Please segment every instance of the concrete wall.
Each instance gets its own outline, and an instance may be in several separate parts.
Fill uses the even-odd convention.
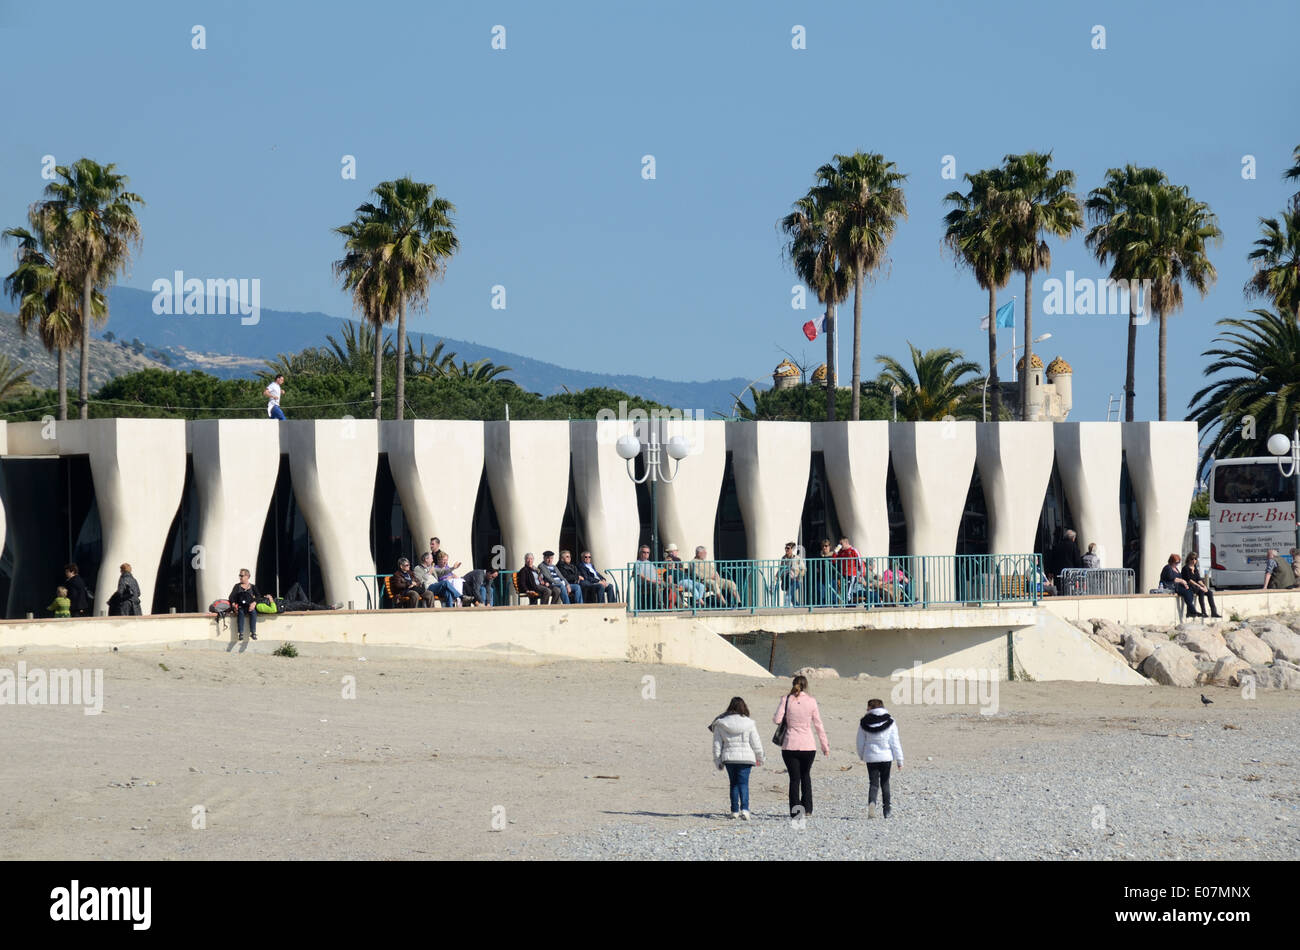
[[[628,473],[627,462],[617,455],[616,442],[622,434],[615,425],[591,420],[570,422],[570,432],[575,500],[581,535],[592,552],[594,564],[600,569],[623,566],[628,561],[635,560],[641,523],[637,504],[636,487]],[[580,564],[580,552],[574,551],[574,563]]]
[[[306,521],[319,560],[327,600],[332,603],[366,603],[366,587],[354,577],[375,572],[374,558],[370,546],[370,521],[378,456],[378,423],[372,420],[293,420],[283,422],[295,497]],[[384,570],[391,570],[393,565],[381,565]]]
[[[105,419],[58,423],[60,431],[72,427],[84,441],[88,453],[104,541],[103,556],[94,590],[96,612],[107,609],[107,598],[116,591],[122,563],[130,563],[140,588],[142,612],[150,612],[165,543],[183,493],[186,467],[186,423],[181,420],[131,419]]]
[[[1043,502],[1050,477],[1054,455],[1052,424],[1044,422],[1023,422],[1019,423],[989,423],[976,426],[976,458],[989,519],[989,549],[992,554],[1024,554],[1033,551]]]
[[[1192,422],[1125,422],[1122,438],[1125,461],[1138,509],[1142,545],[1140,571],[1136,579],[1136,591],[1147,591],[1157,586],[1161,570],[1173,552],[1185,557],[1187,552],[1180,550],[1195,489],[1195,475],[1198,458],[1198,441],[1196,424]]]
[[[448,552],[451,562],[462,561],[461,573],[471,569],[472,553],[473,519],[484,467],[484,422],[465,420],[408,420],[380,422],[380,449],[386,453],[405,517],[412,530],[416,547],[411,556],[428,549],[429,538],[440,538],[440,549]],[[391,570],[392,565],[381,565],[382,570]]]
[[[558,548],[560,531],[567,503],[569,485],[570,423],[561,421],[534,421],[512,422],[493,421],[485,424],[485,456],[490,490],[501,529],[507,568],[514,571],[523,565],[525,553],[533,552],[539,565],[543,550]]]
[[[819,445],[824,454],[825,469],[841,533],[847,535],[857,549],[867,555],[889,551],[889,529],[886,496],[886,487],[889,462],[889,423],[882,421],[813,423],[815,448]],[[814,541],[806,539],[807,546],[812,547]]]
[[[798,539],[809,475],[811,455],[811,431],[807,424],[783,422],[758,422],[754,423],[727,423],[727,446],[731,454],[739,505],[746,528],[747,556],[752,559],[774,559],[783,556],[785,543]]]
[[[1123,542],[1119,503],[1122,438],[1121,425],[1102,422],[1076,423],[1059,423],[1054,426],[1056,460],[1073,520],[1072,528],[1077,531],[1080,553],[1086,552],[1090,543],[1097,543],[1102,568],[1123,568]],[[1194,467],[1187,472],[1187,479],[1194,478]]]
[[[658,491],[658,522],[661,541],[665,544],[677,543],[685,559],[693,558],[693,549],[700,544],[712,549],[715,526],[726,462],[727,442],[726,425],[723,421],[659,420],[660,439],[665,445],[672,436],[680,435],[690,440],[693,452],[679,464],[674,481],[660,483]]]
[[[205,420],[193,422],[189,429],[195,487],[199,510],[198,552],[190,552],[190,559],[195,568],[199,605],[203,607],[228,595],[242,567],[255,574],[265,520],[279,472],[281,423],[267,419],[243,420]]]

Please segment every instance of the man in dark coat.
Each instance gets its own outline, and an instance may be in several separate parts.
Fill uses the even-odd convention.
[[[76,563],[69,563],[64,567],[65,577],[65,585],[70,603],[70,614],[74,617],[84,617],[90,615],[90,597],[88,589]]]
[[[1068,529],[1062,538],[1053,548],[1053,573],[1057,580],[1057,591],[1063,595],[1068,593],[1061,578],[1062,572],[1068,569],[1082,569],[1083,565],[1082,559],[1077,542],[1077,533],[1072,529]]]

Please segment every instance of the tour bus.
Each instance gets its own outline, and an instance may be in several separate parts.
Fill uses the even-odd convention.
[[[1283,558],[1295,544],[1295,492],[1292,478],[1284,477],[1274,457],[1216,459],[1211,470],[1209,483],[1210,543],[1209,564],[1215,587],[1263,587],[1268,549],[1276,549]]]

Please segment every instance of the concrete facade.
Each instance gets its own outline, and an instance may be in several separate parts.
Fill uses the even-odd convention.
[[[627,470],[627,463],[616,452],[617,439],[622,435],[613,425],[589,420],[570,422],[570,434],[575,502],[586,545],[592,552],[594,564],[599,568],[615,566],[635,559],[641,524],[637,505],[636,488]],[[580,552],[573,551],[574,563],[580,563]]]
[[[886,488],[889,463],[889,422],[872,420],[840,423],[813,423],[815,449],[819,443],[824,456],[826,474],[842,533],[846,534],[857,549],[863,552],[887,551],[889,547],[889,528],[886,497]]]
[[[711,548],[726,463],[727,442],[726,425],[723,421],[658,420],[660,439],[665,445],[672,436],[680,435],[691,440],[692,453],[681,461],[673,482],[661,482],[658,489],[658,520],[661,540],[665,543],[677,543],[685,559],[693,558],[693,549],[701,544]]]
[[[811,455],[811,432],[808,424],[783,422],[758,422],[754,423],[727,423],[727,446],[731,453],[738,501],[746,527],[747,558],[756,559],[774,559],[782,556],[785,543],[797,539],[807,490]]]
[[[543,546],[557,544],[568,498],[570,454],[570,423],[559,421],[534,421],[512,422],[493,421],[485,424],[485,461],[490,489],[500,525],[505,559],[503,569],[516,570],[523,565],[525,553],[532,552],[540,565]]]
[[[462,571],[469,569],[474,514],[484,467],[484,423],[480,421],[454,420],[438,421],[408,420],[380,422],[381,450],[387,452],[390,469],[401,500],[404,515],[421,550],[426,550],[430,538],[439,537],[441,550],[447,551],[453,562],[463,561]]]
[[[1073,520],[1080,552],[1086,552],[1090,543],[1096,543],[1103,568],[1119,568],[1123,566],[1123,538],[1119,504],[1120,481],[1122,460],[1122,439],[1121,424],[1089,422],[1085,423],[1062,423],[1054,426],[1054,442],[1057,465]],[[1195,477],[1194,466],[1189,468],[1186,476],[1189,480]],[[1192,447],[1195,452],[1195,432],[1192,432]],[[1188,509],[1185,505],[1183,514],[1184,526]]]
[[[1052,424],[1043,422],[981,424],[976,427],[976,459],[989,517],[989,549],[991,554],[1022,554],[1033,550],[1042,505],[1050,478],[1054,455]]]
[[[1195,490],[1195,472],[1198,459],[1196,425],[1192,422],[1136,422],[1123,424],[1123,448],[1133,493],[1138,507],[1142,546],[1141,562],[1135,590],[1145,591],[1158,586],[1160,573],[1172,552],[1185,558],[1187,552],[1179,551],[1188,519],[1188,512]]]

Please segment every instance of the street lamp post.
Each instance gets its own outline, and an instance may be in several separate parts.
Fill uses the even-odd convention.
[[[892,400],[893,420],[896,424],[898,420],[897,411],[897,399],[903,389],[895,382],[891,387]]]
[[[682,436],[672,436],[665,445],[660,442],[658,432],[652,428],[649,435],[649,441],[644,447],[646,459],[646,470],[639,479],[635,475],[633,460],[642,453],[643,445],[637,437],[630,433],[621,437],[616,443],[616,452],[626,461],[629,476],[635,484],[642,484],[649,480],[651,501],[651,540],[652,560],[658,561],[660,557],[657,518],[657,486],[660,481],[672,482],[677,475],[680,461],[691,453],[690,441]],[[674,462],[671,476],[662,470],[662,458],[664,451]]]
[[[987,423],[987,386],[991,375],[986,374],[982,388],[982,413],[983,421]],[[1007,353],[998,355],[995,359],[995,365],[1000,362],[1003,355],[1013,355],[1016,351],[1025,349],[1025,345],[1021,345],[1014,345]],[[1052,337],[1052,333],[1048,332],[1036,337],[1032,342],[1036,344],[1044,341]]]
[[[1269,452],[1275,456],[1280,473],[1283,477],[1292,479],[1296,514],[1295,519],[1295,546],[1300,549],[1300,413],[1293,420],[1293,436],[1289,439],[1282,433],[1275,434],[1268,439],[1267,446]],[[1290,462],[1289,469],[1283,462]]]

